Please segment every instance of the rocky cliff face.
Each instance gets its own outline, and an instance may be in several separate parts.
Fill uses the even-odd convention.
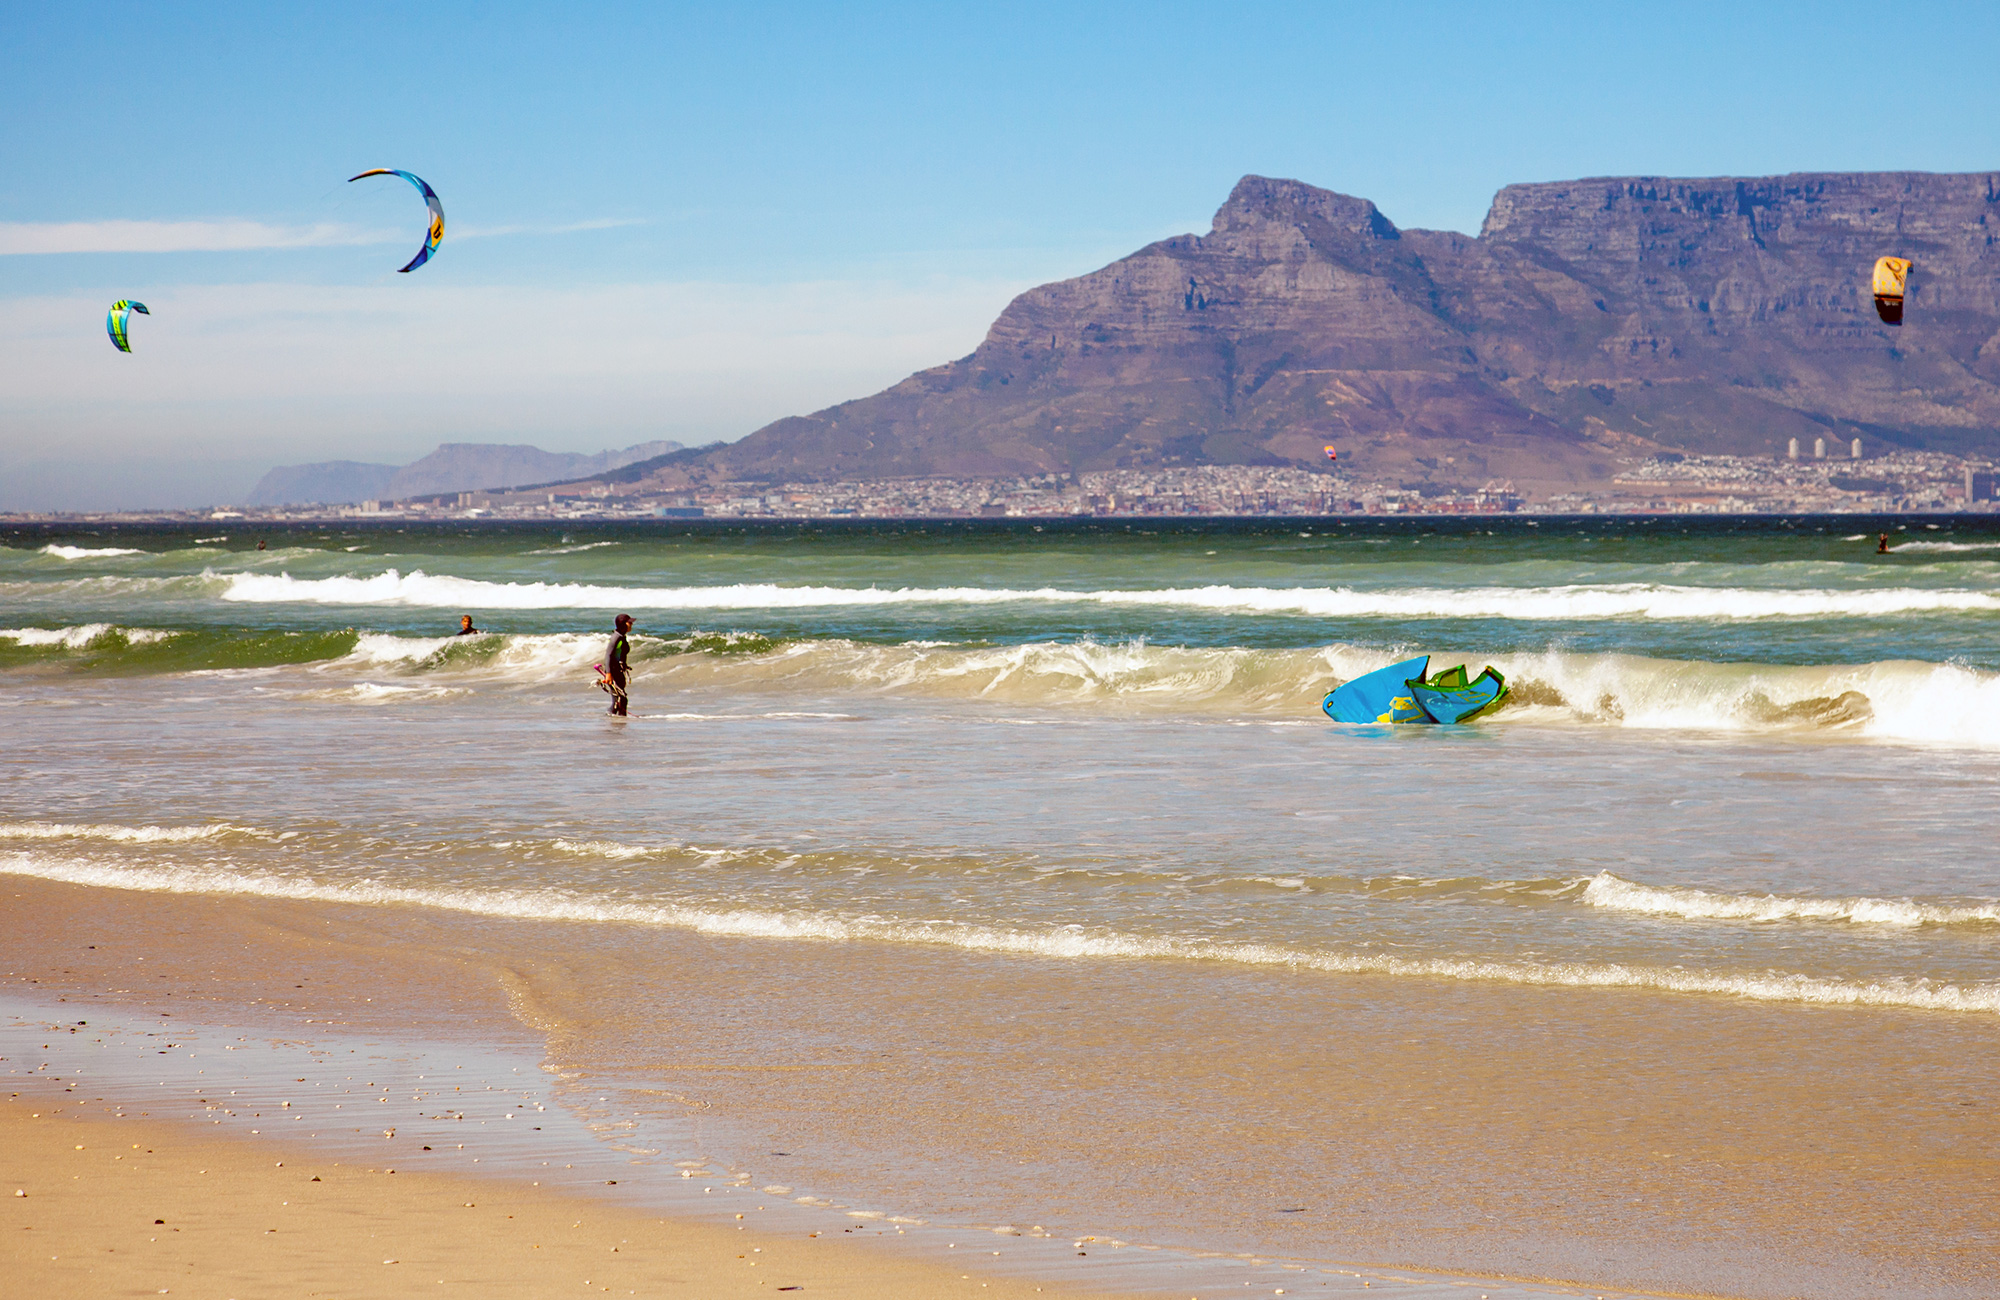
[[[789,477],[1013,473],[1179,463],[1320,463],[1328,441],[1361,473],[1455,483],[1503,475],[1546,487],[1603,477],[1613,454],[1654,448],[1767,454],[1794,437],[2000,450],[2000,174],[1877,173],[1690,180],[1619,178],[1511,186],[1497,194],[1479,237],[1398,228],[1370,202],[1291,181],[1245,177],[1218,212],[1209,234],[1164,240],[1089,275],[1033,289],[1012,302],[972,356],[919,374],[877,395],[771,425],[702,459],[731,475]],[[1892,252],[1915,260],[1905,326],[1879,324],[1867,288],[1873,259]]]

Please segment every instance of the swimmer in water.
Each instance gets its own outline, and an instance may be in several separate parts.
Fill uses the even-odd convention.
[[[460,629],[455,635],[461,636],[466,635],[480,634],[481,630],[474,626],[473,617],[469,614],[464,614],[462,618],[462,624]]]

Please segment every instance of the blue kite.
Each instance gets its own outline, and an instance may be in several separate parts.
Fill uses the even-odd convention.
[[[400,272],[407,273],[426,263],[439,247],[444,233],[444,216],[439,198],[426,181],[408,171],[378,168],[365,171],[350,179],[349,183],[371,176],[390,175],[402,177],[416,187],[424,197],[431,215],[426,241],[415,256]]]

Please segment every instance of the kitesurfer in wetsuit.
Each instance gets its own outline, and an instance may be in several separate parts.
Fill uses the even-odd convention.
[[[628,703],[627,688],[629,647],[627,635],[634,622],[630,614],[619,614],[614,621],[615,632],[608,648],[605,666],[605,677],[613,698],[608,713],[617,716],[627,716]]]
[[[462,627],[455,635],[461,636],[465,635],[480,634],[481,630],[474,626],[473,619],[470,614],[464,614],[462,618]]]
[[[1885,532],[1879,533],[1878,542],[1877,553],[1882,554],[1886,554],[1890,552],[1889,541],[1889,535]]]

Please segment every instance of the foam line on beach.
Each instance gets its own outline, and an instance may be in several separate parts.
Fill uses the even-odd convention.
[[[962,587],[845,587],[745,583],[710,586],[628,587],[579,583],[497,582],[390,569],[376,575],[294,579],[290,574],[204,574],[224,581],[220,596],[227,601],[429,608],[770,610],[922,605],[965,606],[1020,604],[1171,607],[1232,612],[1356,618],[1502,619],[1520,621],[1586,621],[1612,619],[1727,620],[1873,618],[1946,613],[2000,613],[2000,594],[1974,590],[1901,588],[1866,590],[1704,587],[1649,584],[1614,584],[1543,587],[1410,588],[1366,590],[1343,587],[1272,588],[1219,585],[1148,590],[1093,590]]]
[[[1631,882],[1605,871],[1585,882],[1578,898],[1584,905],[1616,912],[1694,920],[1795,921],[1840,922],[1908,928],[1927,926],[1964,926],[2000,924],[2000,904],[1944,905],[1911,900],[1864,897],[1819,898],[1717,893],[1691,887],[1660,887]]]
[[[1773,971],[1721,972],[1633,964],[1465,958],[1419,958],[1309,950],[1274,944],[1209,942],[1137,936],[1076,925],[1020,929],[952,922],[846,917],[821,913],[691,907],[666,903],[589,901],[554,891],[425,890],[371,883],[337,884],[193,867],[136,867],[70,859],[55,860],[0,853],[0,872],[78,885],[142,891],[261,897],[364,906],[418,906],[492,917],[537,921],[654,925],[730,937],[831,942],[885,942],[1065,960],[1184,960],[1357,974],[1577,988],[1625,989],[1724,996],[1774,1003],[1887,1007],[2000,1015],[2000,983],[1949,984],[1923,979],[1847,980]]]
[[[710,867],[726,863],[806,877],[852,879],[858,869],[874,875],[884,870],[927,877],[993,880],[999,889],[1019,880],[1074,877],[1093,887],[1131,885],[1153,893],[1166,885],[1188,890],[1281,890],[1300,894],[1360,896],[1389,901],[1458,901],[1518,906],[1579,905],[1608,912],[1697,921],[1807,922],[1897,927],[1980,927],[2000,925],[2000,902],[1861,897],[1821,898],[1772,894],[1738,894],[1628,880],[1606,870],[1591,876],[1531,879],[1411,876],[1279,875],[1189,866],[1173,870],[1135,869],[1119,861],[1049,862],[1038,857],[890,855],[835,849],[801,852],[788,848],[705,846],[675,841],[650,844],[564,837],[530,838],[496,841],[485,846],[529,859],[544,854],[610,862],[653,861]],[[143,844],[183,844],[229,838],[281,842],[300,840],[298,831],[279,832],[228,823],[187,826],[134,826],[26,821],[0,823],[0,841],[92,841]],[[348,849],[303,839],[301,848],[341,856]],[[406,846],[419,856],[448,855],[452,845]],[[211,866],[215,880],[227,883],[243,877]],[[693,909],[708,914],[728,910],[712,907]]]
[[[94,840],[127,843],[182,843],[235,835],[263,838],[271,838],[268,834],[251,828],[225,823],[178,827],[75,823],[29,822],[0,822],[0,840]]]

